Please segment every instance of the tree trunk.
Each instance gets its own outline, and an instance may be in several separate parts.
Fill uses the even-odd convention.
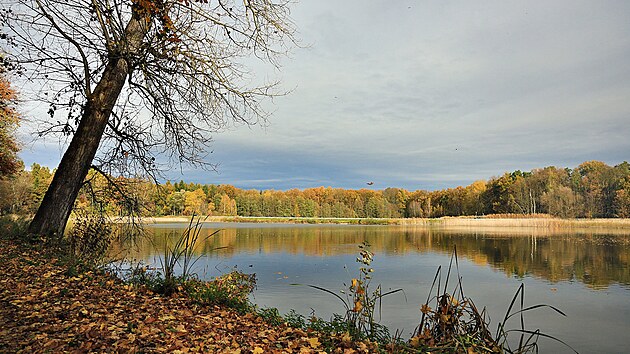
[[[109,62],[104,71],[101,79],[87,103],[79,125],[62,159],[50,185],[34,218],[29,227],[29,234],[61,237],[63,233],[76,198],[89,169],[97,150],[112,110],[125,83],[128,72],[128,66],[126,60],[118,59]]]
[[[59,238],[63,237],[65,227],[80,189],[97,151],[111,113],[124,86],[130,70],[129,62],[125,58],[129,53],[134,53],[139,49],[143,39],[147,32],[150,24],[150,18],[134,13],[125,31],[125,38],[120,44],[124,49],[126,55],[111,55],[98,84],[87,100],[86,106],[80,122],[68,148],[64,154],[51,183],[34,218],[29,226],[28,233],[36,237],[44,235]]]

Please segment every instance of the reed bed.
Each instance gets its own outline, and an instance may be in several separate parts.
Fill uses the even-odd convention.
[[[445,226],[471,226],[494,227],[525,227],[548,228],[584,228],[588,227],[613,228],[630,228],[630,219],[565,219],[546,217],[517,218],[497,217],[492,215],[475,218],[467,217],[451,217],[435,219],[433,223],[441,224]]]
[[[499,214],[473,217],[469,216],[433,218],[406,218],[390,219],[368,218],[325,218],[303,217],[250,217],[228,216],[211,216],[207,218],[206,222],[229,222],[262,223],[307,224],[371,225],[395,225],[434,228],[445,228],[464,231],[475,229],[483,231],[510,232],[529,232],[536,230],[553,233],[595,233],[630,234],[630,219],[562,219],[543,214],[522,215],[518,214]],[[188,222],[189,217],[169,217],[147,218],[142,221],[145,223]]]

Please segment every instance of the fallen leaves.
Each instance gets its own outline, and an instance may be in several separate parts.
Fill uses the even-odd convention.
[[[324,353],[323,340],[317,334],[285,326],[271,326],[254,314],[241,315],[228,309],[215,306],[200,306],[190,299],[174,297],[162,297],[142,288],[135,288],[105,274],[90,271],[72,276],[66,275],[66,268],[56,265],[54,261],[33,250],[25,250],[6,240],[0,240],[0,310],[0,352],[40,353],[45,352],[115,352],[186,353],[190,352],[221,353]],[[332,351],[336,353],[366,353],[375,348],[362,343],[352,343],[346,335],[339,338],[327,338],[326,343],[338,343],[339,347]]]

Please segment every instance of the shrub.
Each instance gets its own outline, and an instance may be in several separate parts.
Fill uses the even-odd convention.
[[[256,278],[255,274],[246,274],[237,270],[231,272],[215,278],[213,281],[202,281],[195,279],[191,279],[185,283],[184,287],[189,295],[194,299],[203,304],[210,305],[220,305],[225,306],[244,312],[251,310],[252,306],[249,300],[249,296],[256,286]]]
[[[77,215],[73,227],[69,232],[66,239],[70,255],[76,261],[92,264],[100,263],[103,260],[112,240],[112,228],[110,223],[103,214],[98,213],[96,214],[83,211],[77,211]]]
[[[28,226],[30,221],[26,219],[21,217],[17,218],[10,216],[0,216],[0,237],[5,237],[10,239],[14,239],[23,238],[27,233]]]

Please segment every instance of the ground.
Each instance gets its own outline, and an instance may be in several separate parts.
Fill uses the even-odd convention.
[[[239,314],[229,309],[213,306],[199,306],[189,299],[180,296],[164,297],[145,289],[127,285],[112,276],[96,271],[76,272],[47,252],[38,251],[0,238],[0,353],[121,352],[152,353],[156,352],[255,353],[323,353],[322,338],[315,334],[281,325],[273,327],[255,314]],[[342,343],[332,352],[351,353],[374,351],[362,343]]]

